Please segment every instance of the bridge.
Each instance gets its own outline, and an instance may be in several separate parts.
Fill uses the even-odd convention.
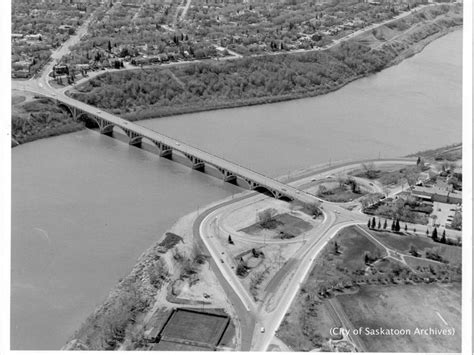
[[[244,181],[249,189],[264,193],[278,199],[297,201],[305,205],[319,204],[321,200],[310,194],[263,175],[252,170],[189,145],[145,127],[138,125],[107,112],[103,111],[67,96],[64,91],[60,91],[40,84],[38,88],[34,83],[28,82],[23,85],[22,89],[34,92],[53,100],[58,105],[68,110],[74,119],[88,118],[96,123],[101,134],[112,135],[115,130],[120,130],[127,136],[130,145],[139,146],[146,141],[157,148],[161,157],[173,159],[173,155],[178,153],[189,160],[193,169],[205,172],[205,167],[211,167],[220,172],[224,181],[233,183],[237,183],[237,179]]]

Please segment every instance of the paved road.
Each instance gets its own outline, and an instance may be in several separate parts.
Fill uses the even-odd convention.
[[[307,236],[307,242],[280,270],[270,281],[265,290],[265,296],[263,302],[253,314],[252,322],[256,325],[253,334],[250,338],[252,343],[251,349],[257,351],[265,351],[272,340],[275,333],[297,294],[301,285],[311,270],[315,258],[322,249],[337,232],[350,225],[359,224],[366,224],[367,217],[359,213],[346,210],[333,203],[323,202],[325,214],[324,222]],[[209,212],[205,211],[207,217],[201,219],[201,223],[208,223],[207,227],[199,229],[201,239],[208,239],[207,247],[216,249],[211,253],[215,256],[221,274],[226,280],[226,286],[232,288],[234,297],[238,298],[242,312],[237,312],[245,317],[250,317],[247,311],[254,303],[249,293],[242,285],[237,277],[233,273],[231,256],[227,255],[226,248],[218,241],[216,225],[219,221],[219,214],[227,214],[231,210],[253,203],[264,198],[260,195],[252,194],[246,194],[245,196],[220,204]],[[313,178],[325,175],[359,167],[361,163],[374,162],[375,166],[385,165],[414,163],[414,159],[386,159],[378,161],[369,160],[357,162],[340,164],[330,167],[321,167],[315,171],[302,173],[290,183],[302,188],[308,185]],[[265,328],[265,333],[260,332],[261,327]],[[224,263],[219,263],[222,258]],[[246,345],[249,340],[245,339]]]

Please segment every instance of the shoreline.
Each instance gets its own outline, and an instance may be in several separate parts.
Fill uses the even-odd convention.
[[[196,211],[192,211],[180,217],[161,235],[146,249],[142,252],[133,265],[129,273],[120,278],[107,295],[102,302],[99,302],[95,310],[88,315],[86,317],[74,334],[72,334],[61,350],[74,350],[74,346],[80,345],[82,339],[74,337],[79,334],[86,333],[89,328],[94,326],[94,322],[102,317],[106,317],[110,307],[118,301],[124,292],[123,285],[131,283],[140,290],[149,290],[149,285],[138,277],[143,273],[144,266],[150,264],[158,253],[160,243],[165,239],[168,232],[174,233],[180,230],[192,230],[196,222],[202,213],[221,205],[242,198],[249,198],[257,192],[249,190],[243,190],[243,191],[216,201],[210,203]],[[326,164],[319,164],[295,171],[291,176],[290,181],[298,181],[306,178],[311,175],[324,173],[328,170],[336,170],[348,166],[359,164],[366,162],[377,161],[383,165],[386,160],[387,165],[392,159],[387,158],[385,159],[374,159],[350,161],[346,160],[337,161],[329,166]],[[394,160],[406,161],[408,163],[414,160],[403,157],[393,159]],[[202,246],[199,240],[195,240],[197,247],[202,250]],[[287,174],[275,178],[281,180],[285,180]],[[183,234],[183,239],[187,239]]]
[[[165,113],[147,114],[129,117],[127,114],[122,116],[132,122],[153,119],[203,112],[229,109],[276,103],[303,99],[307,99],[324,95],[334,92],[357,80],[368,77],[372,75],[380,73],[384,70],[399,64],[405,60],[423,51],[426,46],[438,39],[448,34],[462,29],[463,25],[455,25],[457,26],[446,27],[439,31],[415,43],[411,44],[409,48],[401,52],[392,60],[386,63],[383,69],[374,73],[369,73],[365,75],[357,75],[348,79],[341,83],[330,88],[326,88],[310,91],[304,93],[244,99],[231,102],[222,102],[209,106],[197,104],[194,106],[178,108]],[[77,127],[77,122],[74,124],[67,124],[49,132],[42,132],[27,138],[21,143],[14,139],[12,134],[12,148],[41,139],[48,138],[81,131],[86,129],[85,125],[81,127]]]

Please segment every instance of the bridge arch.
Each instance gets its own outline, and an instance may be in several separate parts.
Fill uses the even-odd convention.
[[[86,127],[92,129],[101,127],[97,119],[93,116],[83,112],[81,112],[77,114],[76,119],[78,121],[83,121]]]
[[[286,202],[289,202],[294,201],[292,199],[287,196],[283,195],[280,195],[278,198],[278,199]]]
[[[122,127],[114,124],[110,124],[112,126],[113,130],[114,131],[119,132],[123,134],[127,137],[129,137],[129,133]],[[108,124],[107,124],[108,127],[110,125]]]
[[[62,109],[62,110],[67,112],[73,119],[75,118],[74,111],[71,107],[65,104],[60,101],[57,101],[55,102],[58,107],[58,108]]]
[[[251,187],[251,190],[253,190],[261,193],[266,195],[270,197],[275,197],[274,193],[272,191],[265,187],[260,185],[255,185],[257,186]]]
[[[147,143],[157,148],[157,144],[160,143],[153,140],[148,137],[144,136],[140,136],[142,141],[142,143]]]

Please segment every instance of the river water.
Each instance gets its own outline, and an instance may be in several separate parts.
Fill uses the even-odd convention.
[[[154,155],[93,131],[83,131],[19,146],[12,151],[12,221],[11,348],[18,350],[59,349],[86,317],[106,296],[119,279],[128,273],[138,257],[181,216],[201,206],[228,196],[239,188]],[[141,122],[146,126],[263,173],[273,176],[332,160],[399,156],[420,150],[461,142],[461,125],[462,31],[455,31],[433,42],[421,53],[383,72],[354,82],[336,92],[320,97],[273,104],[185,115]]]

